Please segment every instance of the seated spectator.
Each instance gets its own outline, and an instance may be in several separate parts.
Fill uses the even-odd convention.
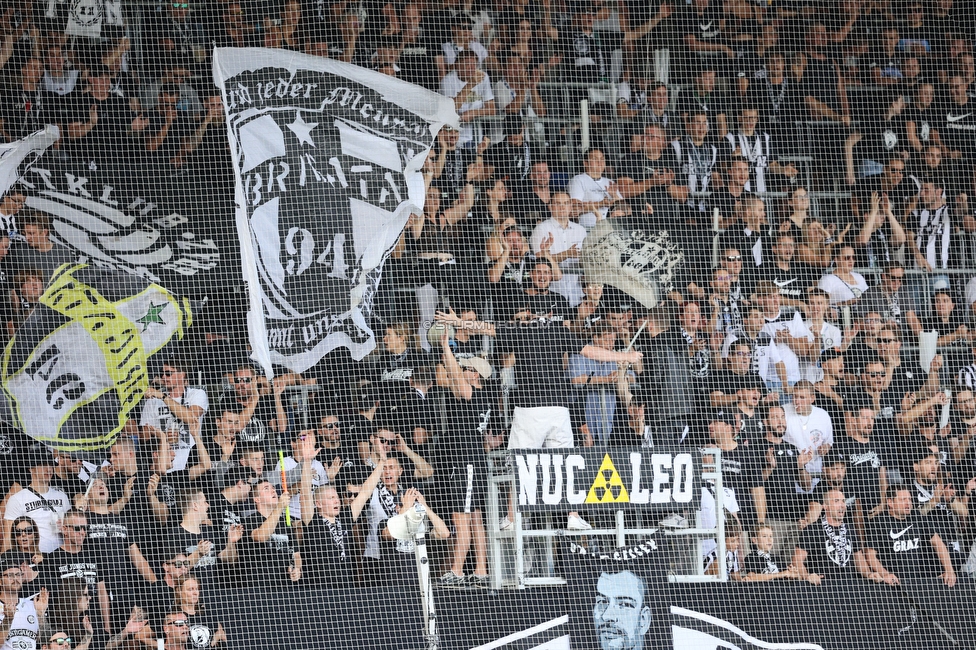
[[[573,209],[572,198],[566,192],[555,192],[549,206],[551,217],[537,225],[533,231],[530,240],[533,253],[540,257],[546,257],[559,266],[561,272],[557,278],[556,269],[552,268],[554,280],[550,289],[565,298],[571,307],[578,305],[582,298],[582,289],[579,282],[579,257],[586,234],[586,228],[570,220]]]
[[[793,554],[791,563],[797,570],[799,578],[816,585],[822,584],[824,580],[850,575],[855,575],[854,571],[866,579],[876,582],[882,582],[881,574],[873,571],[865,558],[861,542],[853,528],[845,525],[844,520],[847,508],[844,497],[844,493],[839,490],[829,490],[823,505],[822,525],[810,525],[801,534],[799,541]]]
[[[740,376],[750,371],[758,375],[766,385],[768,390],[778,393],[789,385],[786,367],[779,355],[778,347],[771,334],[763,330],[765,323],[762,310],[752,307],[744,318],[743,329],[727,333],[721,348],[722,367]]]
[[[544,258],[539,258],[530,265],[529,277],[531,282],[520,296],[513,297],[509,307],[513,314],[513,319],[517,321],[534,321],[541,320],[567,323],[571,317],[571,307],[565,298],[557,293],[551,291],[552,285],[553,270],[550,262]]]
[[[603,175],[606,168],[605,153],[599,149],[592,148],[583,153],[583,165],[584,173],[574,176],[569,182],[568,193],[573,201],[573,211],[577,216],[578,223],[588,231],[594,227],[598,221],[607,218],[611,207],[620,197],[613,181]]]
[[[524,186],[515,186],[516,216],[521,226],[533,228],[550,214],[550,204],[554,194],[550,185],[551,179],[548,161],[536,159],[531,164],[528,179]]]
[[[445,539],[451,536],[450,530],[441,518],[432,510],[419,490],[414,487],[401,486],[399,481],[403,473],[403,468],[397,458],[384,459],[380,483],[370,492],[368,518],[368,531],[366,537],[363,568],[366,584],[372,586],[389,586],[412,583],[416,574],[416,564],[413,540],[394,540],[384,525],[390,517],[404,513],[409,509],[420,506],[424,508],[435,538]]]
[[[72,506],[68,495],[49,486],[54,475],[55,462],[52,455],[38,443],[34,443],[25,455],[24,462],[29,468],[30,482],[20,490],[7,499],[4,514],[4,527],[3,550],[11,548],[13,522],[20,517],[25,516],[30,517],[37,526],[39,551],[44,554],[50,554],[61,546],[61,540],[58,522],[61,515],[67,512]]]
[[[489,52],[477,39],[474,34],[475,26],[470,18],[462,14],[457,16],[450,26],[451,32],[451,38],[441,44],[441,51],[436,57],[437,70],[441,79],[448,75],[452,70],[456,70],[461,61],[461,53],[470,52],[475,58],[475,62],[478,67],[489,57]]]
[[[817,287],[828,295],[831,307],[856,303],[868,289],[868,285],[864,276],[853,270],[855,257],[854,247],[850,246],[842,246],[834,250],[834,272],[822,275]]]
[[[847,137],[845,144],[846,181],[848,185],[855,185],[859,179],[865,179],[882,174],[885,163],[891,158],[906,160],[910,146],[907,136],[905,110],[908,100],[901,92],[896,91],[889,96],[881,98],[881,103],[871,105],[860,120],[861,126]]]
[[[66,644],[76,649],[86,650],[93,641],[94,627],[90,618],[91,604],[93,597],[93,590],[85,579],[79,576],[66,578],[53,593],[48,611],[45,619],[46,627],[52,631],[48,638],[55,641],[63,639],[57,643],[58,650],[62,650]],[[55,642],[51,641],[48,646],[54,646]]]
[[[758,525],[750,539],[754,550],[745,556],[742,571],[744,580],[752,582],[764,582],[779,579],[793,579],[798,577],[798,570],[792,565],[788,565],[781,559],[772,554],[774,539],[772,527],[765,525]]]
[[[642,211],[647,203],[651,206],[656,221],[663,223],[673,223],[670,217],[682,213],[689,198],[689,189],[677,175],[680,170],[680,164],[673,149],[668,147],[664,128],[656,123],[645,127],[641,151],[624,156],[618,168],[618,188],[622,196],[630,201],[635,210]]]
[[[743,579],[741,542],[742,530],[736,519],[730,518],[725,520],[725,539],[726,551],[725,564],[729,579],[737,581]],[[713,576],[719,576],[719,566],[717,555],[718,548],[717,544],[703,559],[704,567],[704,575]]]
[[[531,61],[510,53],[503,67],[504,73],[494,87],[494,93],[499,111],[508,117],[527,118],[531,119],[546,116],[546,106],[537,86],[546,72],[546,65],[542,64],[529,70]],[[517,130],[521,136],[521,125],[519,120]]]
[[[872,524],[866,558],[873,571],[877,572],[886,584],[895,585],[916,583],[921,579],[939,577],[947,587],[954,587],[956,580],[956,575],[948,549],[939,534],[930,529],[926,520],[913,512],[913,494],[906,486],[895,486],[888,494],[886,501],[887,510],[877,517]],[[922,544],[923,539],[928,545]]]
[[[530,176],[531,170],[539,162],[539,154],[528,140],[522,117],[517,115],[506,115],[503,125],[504,137],[503,141],[490,147],[486,152],[491,166],[494,170],[496,178],[507,178],[516,201],[526,198],[532,183]],[[545,177],[544,188],[547,192],[549,179]]]
[[[633,121],[629,132],[640,139],[644,126],[657,123],[666,129],[674,128],[672,111],[668,110],[670,98],[667,84],[655,81],[647,75],[638,75],[630,81],[624,80],[617,87],[617,115],[620,119]],[[638,150],[635,149],[631,146],[629,153]],[[669,5],[662,3],[662,8]]]
[[[823,372],[820,367],[821,356],[827,351],[836,349],[843,351],[849,343],[848,339],[834,323],[828,321],[829,296],[822,290],[818,288],[811,288],[808,292],[806,307],[807,319],[803,322],[807,329],[814,336],[814,345],[810,350],[810,354],[802,363],[804,373],[807,379],[813,383],[819,382],[823,376]]]
[[[454,70],[450,71],[441,79],[439,93],[453,99],[462,125],[459,136],[458,145],[463,148],[473,147],[483,141],[484,129],[476,119],[495,115],[495,101],[490,79],[487,73],[478,69],[478,58],[476,53],[470,50],[464,50],[458,54]]]
[[[719,213],[719,228],[728,229],[734,226],[742,210],[741,204],[752,195],[753,190],[749,179],[750,175],[749,162],[740,156],[734,156],[724,161],[721,178],[722,183],[713,188],[713,193],[709,198],[708,205],[711,210],[717,209]]]

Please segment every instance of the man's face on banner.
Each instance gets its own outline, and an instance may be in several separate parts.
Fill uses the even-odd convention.
[[[650,608],[644,605],[644,581],[629,570],[616,573],[602,573],[597,584],[597,595],[593,610],[594,628],[600,643],[601,650],[623,650],[643,648],[643,639],[649,628],[651,621]]]

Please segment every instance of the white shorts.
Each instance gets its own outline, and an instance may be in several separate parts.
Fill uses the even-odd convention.
[[[537,407],[531,408],[515,407],[514,409],[508,449],[573,448],[573,434],[569,410],[565,407]]]

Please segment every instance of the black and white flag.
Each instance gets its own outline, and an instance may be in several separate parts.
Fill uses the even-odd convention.
[[[121,0],[48,0],[45,14],[48,19],[57,21],[64,20],[64,33],[71,36],[83,36],[93,38],[97,38],[101,36],[102,27],[110,25],[120,27],[124,25]]]
[[[48,125],[44,130],[38,131],[22,139],[9,143],[0,144],[0,197],[4,196],[21,177],[25,170],[51,145],[59,139],[59,129],[53,125]],[[0,213],[0,231],[9,232],[15,230],[15,226],[10,219],[14,216]]]
[[[300,372],[309,368],[331,350],[345,345],[357,360],[376,347],[368,321],[384,261],[395,244],[411,212],[421,213],[424,195],[421,168],[439,129],[445,124],[458,125],[453,101],[420,87],[357,66],[281,50],[253,48],[218,48],[214,55],[214,80],[222,90],[236,181],[237,225],[244,277],[249,289],[248,330],[254,357],[270,376],[272,363]]]

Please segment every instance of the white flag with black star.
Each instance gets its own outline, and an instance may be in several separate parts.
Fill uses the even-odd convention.
[[[272,363],[302,372],[335,348],[346,346],[357,360],[376,347],[368,321],[383,264],[412,212],[421,213],[425,192],[421,168],[441,126],[458,124],[453,101],[423,88],[358,66],[282,50],[251,48],[217,48],[214,55],[214,81],[222,90],[236,180],[237,222],[244,276],[249,288],[248,329],[254,357],[270,376]]]

